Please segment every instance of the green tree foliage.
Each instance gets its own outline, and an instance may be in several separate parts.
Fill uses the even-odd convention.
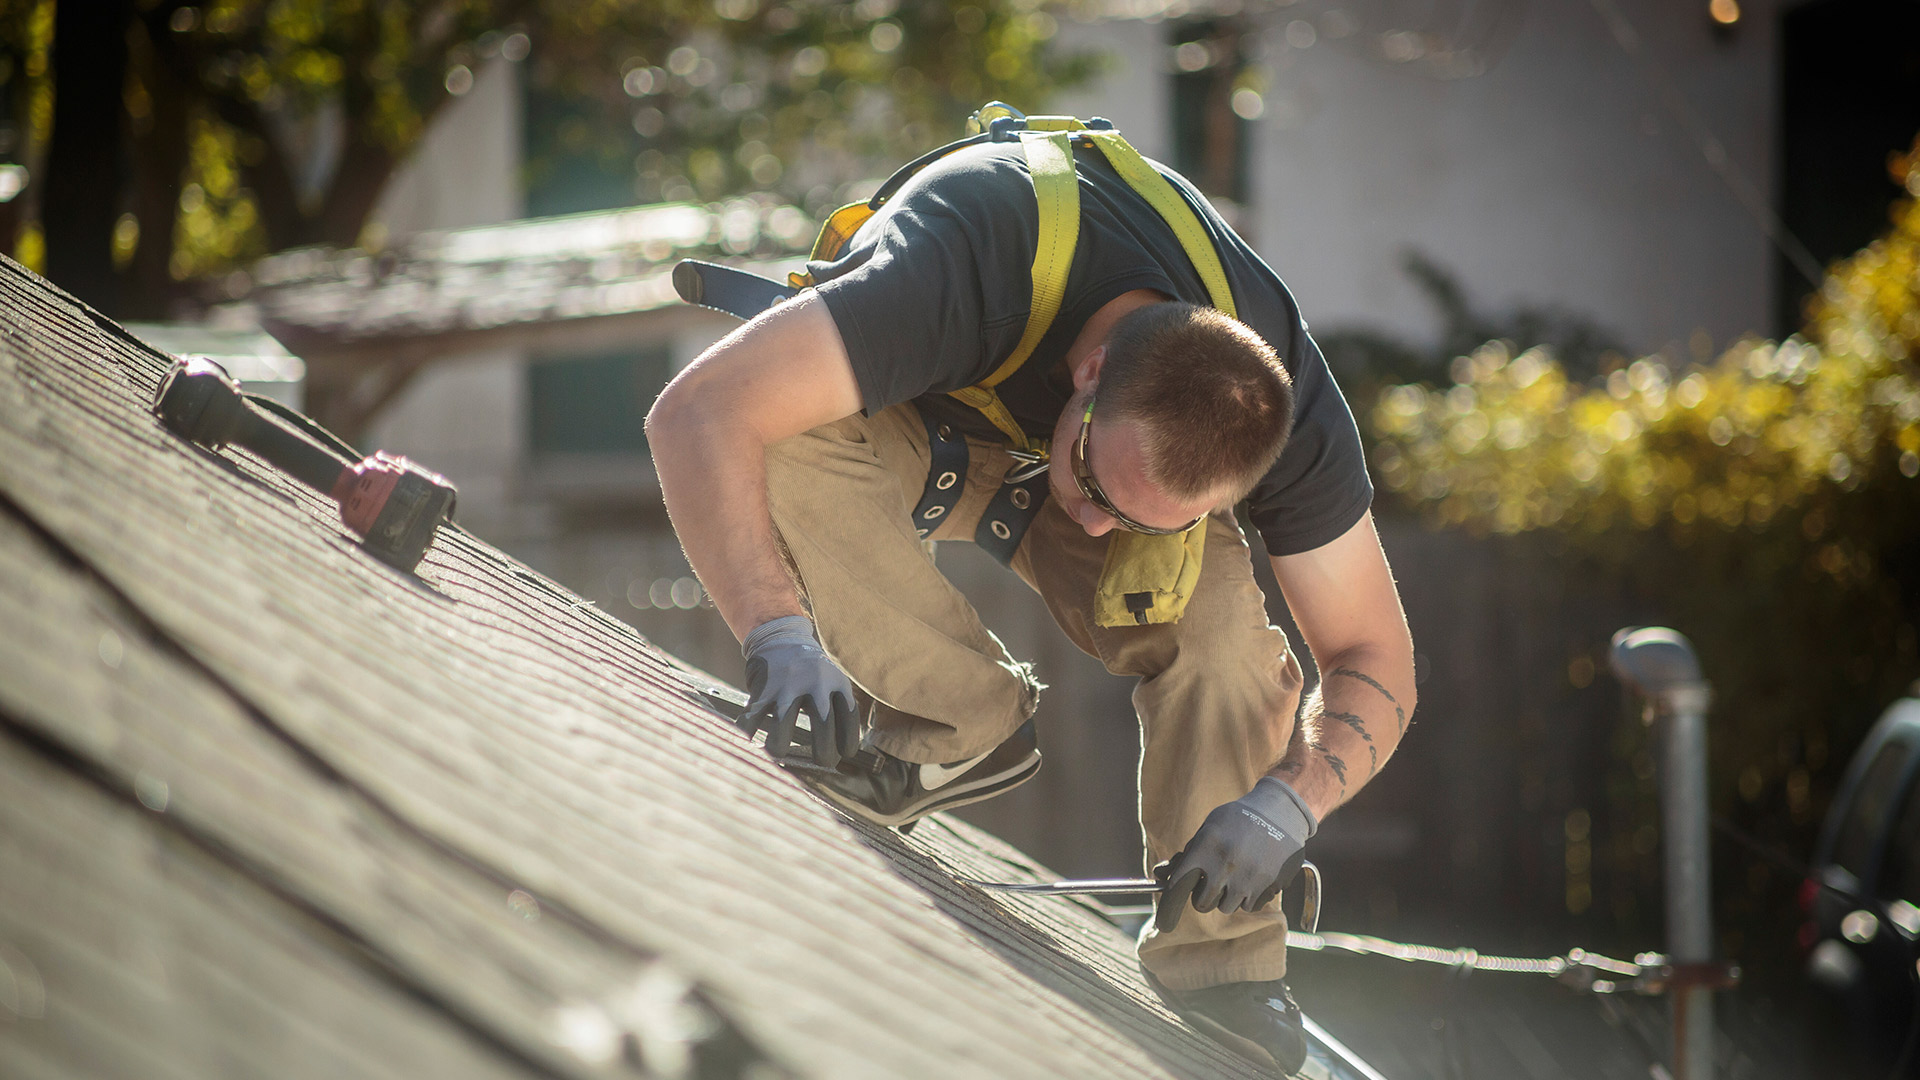
[[[530,125],[529,163],[536,188],[544,175],[594,159],[602,170],[627,177],[630,198],[645,201],[713,198],[743,191],[773,191],[818,213],[844,197],[846,183],[882,175],[903,160],[957,136],[964,116],[990,97],[1033,105],[1090,70],[1088,58],[1055,58],[1047,51],[1057,23],[1035,0],[989,0],[954,5],[943,0],[857,0],[851,3],[773,3],[760,0],[715,0],[711,7],[691,5],[653,35],[632,32],[630,3],[581,4],[570,25],[548,34],[553,46],[537,53],[531,74],[535,87],[572,105],[557,110],[556,123]],[[623,121],[612,129],[599,121],[608,114]]]
[[[1801,334],[1782,342],[1743,339],[1709,362],[1682,365],[1665,356],[1643,357],[1592,380],[1570,380],[1550,348],[1487,343],[1455,361],[1453,385],[1403,384],[1384,388],[1370,408],[1374,468],[1383,485],[1434,524],[1554,547],[1570,573],[1616,584],[1640,609],[1693,635],[1716,687],[1712,754],[1716,809],[1802,857],[1848,751],[1879,711],[1920,673],[1915,627],[1920,620],[1920,201],[1904,198],[1892,207],[1893,228],[1880,240],[1830,269]],[[1723,916],[1761,952],[1792,940],[1790,882],[1722,860]],[[1625,781],[1621,820],[1643,821],[1651,788]],[[1893,169],[1909,194],[1920,197],[1920,141]],[[1620,754],[1630,758],[1647,736],[1628,730]],[[1621,847],[1621,872],[1639,854]]]
[[[0,0],[0,162],[26,168],[29,175],[41,164],[37,155],[44,147],[52,124],[52,86],[48,71],[53,25],[52,0]],[[22,228],[33,217],[29,209],[37,199],[38,192],[30,187],[0,203],[0,249],[15,251],[30,265],[39,267],[43,251],[39,230]]]
[[[131,152],[119,272],[130,277],[129,307],[149,310],[170,281],[219,273],[261,252],[310,243],[354,244],[395,168],[447,104],[472,88],[477,70],[496,59],[531,60],[535,82],[577,106],[563,123],[533,127],[534,162],[565,166],[567,154],[614,152],[626,158],[632,201],[677,197],[706,198],[771,187],[825,201],[861,170],[920,151],[957,129],[967,110],[990,96],[1033,102],[1086,67],[1047,56],[1054,20],[1031,0],[982,0],[954,6],[927,0],[787,0],[206,0],[142,0],[128,4],[125,132]],[[0,91],[22,137],[0,160],[29,163],[48,135],[38,111],[61,76],[46,69],[50,0],[0,0]],[[61,183],[35,169],[36,185]]]

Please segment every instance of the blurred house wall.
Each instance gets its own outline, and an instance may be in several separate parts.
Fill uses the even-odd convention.
[[[1251,185],[1241,229],[1289,284],[1317,330],[1360,325],[1430,342],[1437,328],[1432,310],[1401,269],[1406,252],[1420,251],[1453,273],[1482,308],[1547,305],[1594,318],[1636,350],[1652,352],[1705,329],[1717,343],[1769,327],[1772,249],[1755,218],[1655,87],[1660,79],[1718,142],[1725,164],[1751,181],[1763,206],[1773,205],[1777,3],[1748,0],[1736,26],[1716,31],[1703,0],[1609,0],[1637,34],[1637,56],[1620,47],[1596,3],[1580,0],[1443,5],[1465,27],[1479,18],[1515,20],[1509,38],[1491,28],[1457,42],[1486,52],[1484,73],[1443,79],[1435,62],[1384,60],[1380,35],[1395,24],[1412,31],[1445,31],[1442,13],[1389,2],[1304,0],[1252,17],[1251,53],[1267,77],[1262,116],[1251,122]],[[1173,69],[1170,20],[1113,19],[1091,23],[1062,22],[1060,46],[1108,50],[1116,61],[1104,77],[1057,102],[1060,111],[1109,116],[1149,155],[1169,156],[1165,85]],[[1371,23],[1338,39],[1341,8]]]
[[[520,66],[498,57],[481,65],[468,92],[446,106],[415,147],[408,163],[395,173],[381,197],[373,218],[387,234],[400,235],[425,230],[488,224],[520,217],[524,203],[520,170],[522,160],[521,87]]]
[[[463,521],[488,533],[508,523],[514,514],[510,477],[524,453],[522,352],[494,349],[453,358],[424,370],[398,400],[381,413],[365,440],[369,445],[408,454],[453,478],[460,488],[459,512]],[[372,235],[393,239],[419,231],[490,224],[520,218],[524,202],[521,187],[522,138],[520,66],[496,57],[479,68],[470,91],[447,106],[391,180],[372,217]]]

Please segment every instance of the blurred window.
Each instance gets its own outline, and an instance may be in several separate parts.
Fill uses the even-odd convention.
[[[1170,36],[1172,67],[1172,166],[1208,196],[1244,203],[1247,199],[1249,122],[1235,112],[1233,98],[1243,66],[1241,32],[1222,20],[1198,20],[1176,24]]]
[[[646,454],[645,414],[671,375],[671,358],[665,345],[642,350],[538,361],[528,364],[528,404],[529,446],[533,453],[620,454]]]
[[[1911,784],[1908,790],[1889,843],[1885,865],[1881,878],[1881,894],[1920,905],[1920,784]]]
[[[1898,793],[1897,788],[1907,757],[1906,745],[1896,739],[1890,739],[1876,754],[1861,781],[1836,842],[1833,862],[1864,882],[1874,847]]]
[[[1825,0],[1778,5],[1778,129],[1774,139],[1779,216],[1822,265],[1854,252],[1887,230],[1889,205],[1903,193],[1888,173],[1888,157],[1910,146],[1920,118],[1920,4],[1864,0]],[[1814,289],[1783,256],[1776,256],[1776,331],[1783,336],[1802,328],[1805,298]]]
[[[604,102],[567,86],[568,73],[548,71],[545,65],[527,65],[522,128],[524,163],[522,170],[526,216],[533,217],[617,208],[662,201],[658,183],[644,183],[636,171],[636,158],[656,142],[640,135]]]

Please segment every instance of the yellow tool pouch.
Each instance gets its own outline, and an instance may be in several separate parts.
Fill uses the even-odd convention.
[[[856,231],[918,170],[959,148],[985,141],[1020,141],[1032,174],[1039,214],[1039,234],[1032,271],[1033,303],[1020,343],[1001,365],[978,384],[952,392],[952,396],[974,408],[1008,436],[1015,449],[1044,461],[1047,448],[1021,431],[994,389],[1023,365],[1048,330],[1063,298],[1079,226],[1078,180],[1071,149],[1074,142],[1096,146],[1122,178],[1167,222],[1208,289],[1213,306],[1232,316],[1238,314],[1226,277],[1206,230],[1177,190],[1106,121],[1057,116],[1028,117],[1004,103],[992,102],[978,110],[967,122],[971,137],[935,150],[898,170],[870,200],[841,207],[824,223],[811,256],[816,260],[836,260]],[[1191,529],[1174,535],[1150,535],[1121,531],[1112,532],[1095,599],[1095,622],[1103,627],[1172,623],[1180,619],[1199,581],[1208,523],[1204,518]],[[793,273],[789,281],[801,289],[813,284],[810,273]]]
[[[1207,531],[1207,518],[1185,532],[1171,535],[1149,535],[1117,530],[1109,535],[1109,544],[1093,608],[1097,626],[1112,627],[1175,622],[1181,617],[1199,581]]]

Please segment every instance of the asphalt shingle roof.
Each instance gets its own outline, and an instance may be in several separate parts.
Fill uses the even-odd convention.
[[[1065,1077],[1258,1075],[1166,1013],[1140,980],[1128,939],[1086,907],[1062,899],[987,896],[952,877],[1044,875],[1018,852],[955,820],[935,817],[909,838],[853,823],[804,790],[704,706],[676,665],[630,629],[463,531],[445,528],[414,576],[397,573],[358,550],[331,503],[241,450],[201,451],[163,430],[147,410],[169,361],[11,261],[0,260],[0,1052],[4,1076],[564,1076]]]

